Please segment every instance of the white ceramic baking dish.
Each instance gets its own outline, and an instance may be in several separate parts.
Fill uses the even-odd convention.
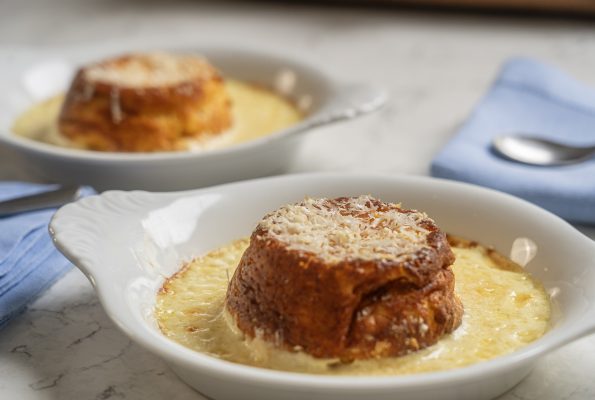
[[[51,223],[51,232],[58,248],[87,275],[95,287],[107,314],[133,340],[166,360],[184,381],[206,395],[215,399],[379,399],[476,400],[492,398],[512,387],[527,375],[540,357],[571,341],[595,331],[595,243],[558,217],[527,202],[506,194],[467,184],[421,177],[338,174],[308,174],[261,179],[198,190],[172,193],[125,192],[113,191],[84,199],[59,209]],[[177,270],[183,262],[234,239],[248,235],[265,213],[287,203],[300,200],[305,196],[335,196],[371,194],[386,201],[400,201],[407,207],[426,211],[444,231],[490,245],[507,255],[515,238],[530,238],[537,246],[537,255],[525,268],[548,289],[557,310],[550,330],[539,340],[511,354],[467,367],[442,372],[390,377],[331,377],[273,371],[230,363],[195,352],[168,339],[159,332],[153,317],[155,295],[163,280]]]
[[[30,57],[7,55],[7,62],[0,65],[0,145],[13,160],[15,166],[42,180],[67,184],[87,184],[101,190],[113,189],[180,190],[280,173],[287,169],[298,149],[304,132],[334,122],[351,119],[379,108],[386,100],[385,91],[366,84],[341,83],[320,69],[287,56],[234,48],[197,47],[172,50],[204,55],[227,77],[264,86],[280,93],[303,107],[306,117],[297,124],[268,136],[230,147],[204,152],[188,152],[127,153],[99,152],[63,148],[14,135],[10,129],[18,115],[34,104],[53,94],[66,91],[72,75],[77,66],[113,55],[90,51],[82,56],[43,55]]]

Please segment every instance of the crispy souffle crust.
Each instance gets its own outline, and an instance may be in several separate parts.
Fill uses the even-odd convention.
[[[445,235],[425,214],[366,196],[356,198],[308,199],[301,203],[284,207],[266,216],[251,235],[250,242],[229,285],[225,305],[240,330],[249,337],[259,337],[289,351],[303,351],[317,358],[339,358],[345,362],[357,359],[402,355],[434,344],[445,334],[451,332],[460,325],[463,312],[462,304],[454,292],[454,275],[450,268],[455,259]]]
[[[59,117],[58,128],[62,134],[83,148],[101,151],[147,152],[181,150],[185,147],[184,140],[221,133],[232,125],[231,104],[221,77],[213,67],[200,57],[180,54],[147,53],[124,55],[80,68],[71,84]]]

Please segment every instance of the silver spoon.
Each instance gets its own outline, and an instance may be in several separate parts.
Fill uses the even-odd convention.
[[[81,195],[82,188],[78,186],[64,186],[52,191],[45,192],[23,197],[16,198],[0,202],[0,217],[11,215],[24,212],[42,209],[54,208],[79,199]]]
[[[496,137],[492,141],[492,148],[499,154],[507,159],[531,165],[548,166],[577,163],[586,160],[595,154],[595,146],[581,147],[570,146],[556,142],[527,135],[518,134],[516,135],[505,135]]]

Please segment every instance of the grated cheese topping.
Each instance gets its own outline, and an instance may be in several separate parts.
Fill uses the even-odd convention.
[[[196,79],[212,79],[215,75],[215,70],[203,59],[194,55],[171,54],[154,52],[156,53],[135,54],[130,57],[126,56],[90,66],[85,69],[85,78],[92,82],[99,82],[126,87],[153,87],[173,85]],[[193,88],[185,88],[189,90]]]
[[[430,232],[425,226],[433,221],[423,212],[402,209],[399,204],[381,202],[368,194],[357,197],[330,199],[322,198],[318,199],[308,198],[299,203],[284,206],[264,217],[258,227],[271,237],[285,245],[290,250],[312,253],[327,263],[334,264],[343,261],[356,260],[375,260],[392,261],[400,259],[423,248],[429,248],[426,237]]]

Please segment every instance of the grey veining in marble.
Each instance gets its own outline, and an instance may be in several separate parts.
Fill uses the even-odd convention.
[[[350,123],[318,130],[309,135],[293,167],[292,172],[323,170],[347,170],[426,174],[430,160],[456,130],[488,87],[502,61],[513,55],[534,56],[555,64],[595,86],[595,25],[592,21],[427,13],[389,9],[320,7],[270,2],[139,1],[9,0],[0,3],[0,46],[35,46],[48,47],[105,45],[122,41],[142,43],[149,42],[158,46],[200,43],[227,43],[283,51],[318,63],[341,79],[366,80],[388,87],[392,100],[382,112]],[[106,317],[89,283],[79,271],[73,270],[41,297],[28,311],[0,333],[0,399],[198,399],[203,398],[177,379],[162,361],[128,340]],[[563,348],[544,358],[530,376],[501,399],[506,400],[583,400],[595,398],[595,336],[591,336]],[[0,179],[28,179],[26,172],[14,170],[6,160],[6,154],[0,154]],[[595,230],[584,228],[585,233],[595,239]]]
[[[22,316],[0,334],[0,352],[2,359],[0,366],[0,397],[19,399],[83,399],[134,398],[155,399],[164,398],[174,392],[179,399],[196,399],[197,394],[178,380],[163,362],[133,343],[110,322],[100,306],[91,286],[79,271],[74,269],[55,285]]]

